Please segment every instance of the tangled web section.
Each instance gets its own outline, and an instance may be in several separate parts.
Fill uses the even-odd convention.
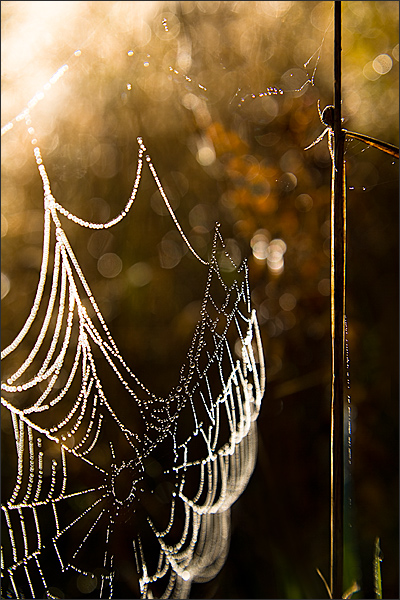
[[[255,312],[251,307],[247,264],[235,265],[225,246],[217,223],[209,259],[204,261],[193,249],[178,222],[140,137],[137,167],[132,193],[122,213],[106,223],[88,222],[71,213],[54,199],[39,147],[34,151],[44,190],[44,229],[42,261],[35,297],[28,318],[13,342],[2,351],[2,417],[5,421],[8,469],[15,469],[14,483],[2,489],[2,597],[19,598],[131,597],[154,598],[188,598],[192,582],[205,582],[216,576],[226,560],[230,535],[230,508],[246,486],[254,468],[257,449],[256,421],[264,392],[265,372],[261,339]],[[146,162],[176,226],[189,249],[206,268],[206,284],[198,322],[176,386],[164,397],[158,397],[139,380],[122,356],[108,328],[75,255],[62,224],[63,218],[90,229],[106,229],[119,224],[133,206]],[[221,264],[230,260],[229,284]]]

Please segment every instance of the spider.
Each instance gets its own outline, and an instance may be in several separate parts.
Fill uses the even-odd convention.
[[[334,135],[333,131],[334,113],[334,106],[330,105],[326,106],[322,112],[320,108],[320,100],[318,100],[317,105],[319,116],[322,124],[326,126],[324,130],[310,145],[305,148],[306,151],[311,148],[320,142],[324,137],[327,133],[328,139],[328,146],[331,158],[334,164],[334,153],[332,140]]]
[[[320,109],[320,101],[318,100],[317,105],[319,116],[322,124],[326,126],[324,130],[310,145],[305,148],[306,151],[319,143],[327,133],[328,137],[328,146],[333,166],[334,164],[334,151],[332,142],[334,135],[333,129],[334,119],[334,106],[330,105],[326,106],[322,112]],[[399,148],[393,145],[371,137],[367,135],[357,133],[343,128],[342,131],[346,137],[361,141],[386,153],[399,159]]]

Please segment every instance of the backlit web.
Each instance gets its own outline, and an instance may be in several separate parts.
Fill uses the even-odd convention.
[[[88,222],[72,214],[54,198],[39,147],[34,152],[44,191],[44,230],[42,260],[38,286],[30,314],[14,341],[2,351],[2,418],[8,421],[14,438],[13,454],[7,458],[15,472],[13,488],[3,490],[2,515],[2,597],[77,597],[77,592],[93,598],[130,597],[188,598],[192,582],[210,581],[220,570],[228,552],[230,532],[230,508],[246,486],[254,468],[257,443],[256,422],[264,391],[264,361],[256,315],[251,306],[246,262],[235,266],[225,247],[217,223],[209,257],[205,261],[192,248],[176,218],[140,137],[136,175],[130,198],[120,215],[105,223]],[[205,290],[197,325],[176,386],[164,397],[157,397],[139,380],[123,358],[105,322],[68,239],[65,227],[69,220],[79,226],[96,230],[117,226],[133,206],[144,168],[149,168],[160,193],[187,247],[205,267]]]

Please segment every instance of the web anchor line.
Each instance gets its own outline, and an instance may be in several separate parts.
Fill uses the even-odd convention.
[[[261,337],[255,311],[251,305],[247,263],[236,265],[228,253],[217,223],[209,259],[205,260],[195,252],[178,221],[140,137],[137,167],[131,194],[121,213],[105,223],[89,222],[70,212],[55,199],[40,150],[36,145],[34,153],[44,190],[44,226],[42,258],[37,289],[28,317],[16,337],[1,353],[3,372],[2,405],[8,426],[7,451],[16,478],[2,505],[2,597],[72,597],[95,590],[99,598],[121,597],[128,587],[133,598],[188,598],[192,583],[207,581],[216,576],[227,558],[230,534],[230,508],[245,488],[253,471],[257,452],[257,420],[265,388],[265,370]],[[182,238],[195,257],[206,267],[207,277],[198,322],[176,386],[164,397],[157,396],[138,379],[123,357],[98,306],[63,227],[63,218],[93,230],[112,228],[128,215],[135,201],[145,162]],[[228,258],[231,264],[229,285],[220,266],[221,258]]]

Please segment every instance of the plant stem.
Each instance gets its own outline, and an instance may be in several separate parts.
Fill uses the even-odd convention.
[[[343,585],[343,519],[344,479],[344,404],[345,362],[345,293],[346,241],[346,209],[344,155],[345,132],[341,128],[341,1],[334,1],[334,121],[333,125],[334,137],[334,163],[332,167],[331,210],[331,327],[332,349],[332,385],[331,408],[331,537],[330,582],[332,598],[337,599],[342,597]]]
[[[343,129],[347,137],[350,138],[362,141],[367,144],[380,150],[396,158],[399,158],[399,148],[393,145],[371,137],[363,134],[361,134]]]

